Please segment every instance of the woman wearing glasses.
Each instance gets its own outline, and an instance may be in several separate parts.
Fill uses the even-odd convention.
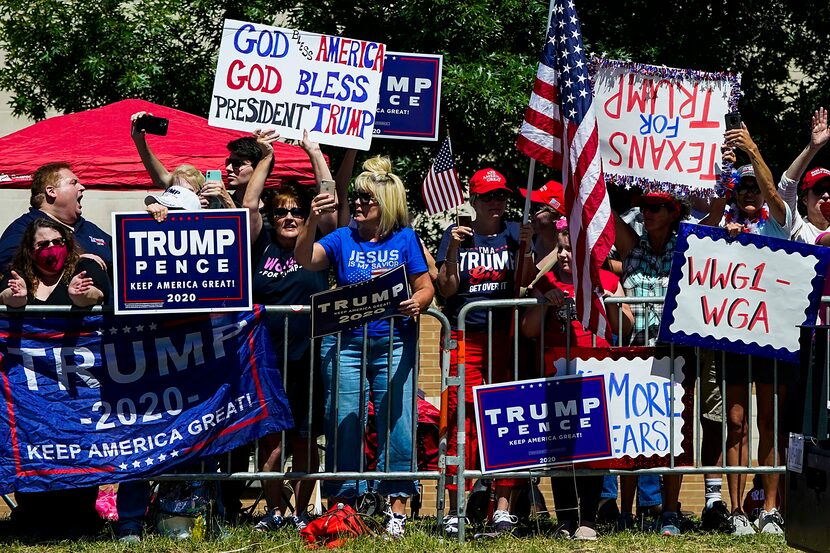
[[[88,307],[103,303],[107,300],[111,284],[106,273],[95,261],[81,257],[71,231],[62,224],[47,218],[38,218],[28,225],[8,271],[0,283],[0,297],[5,305],[11,307],[23,307],[27,305],[39,305]],[[101,527],[101,520],[95,509],[98,486],[34,493],[16,492],[17,507],[12,512],[12,517],[18,530],[25,533],[41,534],[47,532],[64,537],[96,532]],[[43,524],[43,514],[54,509],[58,504],[63,512],[47,525]]]
[[[430,305],[434,292],[418,237],[410,227],[405,187],[399,177],[393,173],[390,158],[378,156],[365,161],[363,171],[355,180],[354,226],[341,227],[316,242],[314,236],[323,213],[334,209],[334,199],[327,195],[319,195],[313,200],[311,212],[300,232],[296,250],[297,260],[308,270],[319,271],[332,267],[339,287],[364,281],[404,264],[411,289],[411,298],[401,303],[399,313],[405,317],[373,322],[366,326],[368,341],[364,342],[364,327],[322,339],[322,367],[324,383],[327,449],[326,458],[327,470],[359,471],[363,454],[363,431],[370,396],[373,402],[378,440],[378,471],[410,471],[413,461],[413,411],[414,369],[418,347],[416,316]],[[418,493],[415,481],[384,480],[379,483],[376,491],[389,499],[391,512],[387,514],[386,530],[393,537],[403,537],[406,518],[405,509],[408,497]],[[367,491],[366,481],[325,481],[324,489],[331,502],[352,501]],[[361,381],[364,347],[366,379]],[[315,174],[320,175],[319,170],[328,171],[326,167],[315,164]]]
[[[524,263],[523,272],[529,282],[535,273],[531,254],[518,260],[520,241],[530,244],[532,233],[530,225],[521,228],[518,223],[504,221],[505,209],[511,194],[505,179],[498,171],[488,168],[475,172],[470,182],[470,202],[476,215],[471,227],[451,225],[445,231],[437,257],[439,268],[437,288],[445,300],[445,312],[453,328],[453,339],[460,339],[457,330],[459,312],[466,305],[474,301],[515,298],[515,274],[518,261]],[[509,311],[493,311],[492,333],[496,347],[488,350],[487,310],[472,310],[465,319],[466,341],[465,389],[467,445],[465,453],[466,467],[473,469],[478,463],[477,439],[473,414],[472,387],[480,384],[512,380],[509,358],[510,348],[502,341],[496,343],[497,337],[508,337],[510,328]],[[497,480],[496,485],[497,504],[493,519],[497,533],[511,531],[517,520],[509,512],[509,498],[514,482],[510,480]],[[450,387],[448,454],[454,455],[457,448],[456,429],[457,396]],[[444,531],[450,535],[457,534],[457,488],[449,484],[450,510],[444,521]],[[457,374],[456,349],[451,351],[451,374]],[[492,356],[492,366],[488,365],[488,356]]]
[[[271,231],[266,230],[259,206],[265,183],[273,164],[274,153],[272,144],[280,137],[275,131],[256,131],[252,134],[262,155],[248,178],[242,205],[249,210],[252,264],[252,286],[254,303],[268,305],[308,305],[311,295],[329,288],[326,271],[310,271],[301,267],[295,258],[295,248],[300,229],[309,215],[311,195],[300,186],[285,185],[264,198],[265,212],[271,225]],[[285,315],[269,314],[265,320],[281,367],[285,375],[285,386],[295,425],[287,434],[293,458],[292,469],[299,472],[316,472],[319,462],[316,441],[322,427],[322,419],[317,415],[311,419],[309,391],[315,395],[315,403],[319,402],[322,388],[319,378],[311,378],[311,356],[316,354],[310,347],[310,319],[306,316],[288,317],[289,331],[285,334]],[[300,530],[308,523],[307,509],[315,483],[311,481],[299,481],[292,483],[295,495],[293,515],[289,517],[283,513],[282,480],[265,480],[264,489],[268,512],[254,527],[261,531],[277,530],[287,523]],[[267,472],[281,470],[282,447],[280,434],[273,434],[260,439],[260,470]],[[300,144],[309,156],[314,166],[326,164],[317,144],[310,141],[306,135]],[[336,215],[332,212],[320,215],[325,221],[321,228],[334,228]]]

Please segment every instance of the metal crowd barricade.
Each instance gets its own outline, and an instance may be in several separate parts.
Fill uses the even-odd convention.
[[[465,541],[466,511],[465,481],[476,478],[527,478],[561,476],[575,476],[596,474],[611,475],[678,474],[740,474],[785,473],[785,465],[779,464],[778,360],[773,364],[773,403],[774,407],[773,452],[775,460],[773,466],[753,466],[752,429],[752,361],[750,356],[747,383],[748,398],[746,418],[749,422],[747,436],[749,446],[746,465],[726,466],[727,442],[726,381],[725,370],[720,371],[721,410],[721,449],[722,461],[719,466],[704,466],[701,462],[702,426],[701,374],[703,370],[709,371],[711,367],[701,367],[700,351],[695,347],[693,434],[694,450],[692,466],[675,466],[675,424],[669,424],[669,443],[668,466],[633,470],[607,469],[536,469],[484,474],[479,470],[465,469],[466,434],[465,427],[466,404],[464,344],[458,344],[457,376],[446,378],[446,387],[455,387],[458,391],[457,428],[457,454],[446,458],[446,465],[457,467],[458,541]],[[516,380],[519,374],[518,357],[520,308],[546,304],[544,300],[528,299],[506,299],[473,302],[463,307],[458,316],[459,341],[465,340],[468,314],[475,310],[486,310],[487,334],[486,383],[492,383],[493,365],[493,310],[511,310],[511,345],[513,349],[513,375]],[[627,304],[645,304],[646,322],[652,306],[663,304],[664,297],[615,297],[605,299],[606,303]],[[670,358],[670,406],[675,404],[675,344],[667,344]],[[544,377],[544,316],[538,341],[541,360],[542,373]],[[566,332],[566,363],[571,363],[570,332]],[[446,492],[439,484],[438,495],[442,499]],[[715,352],[721,354],[721,368],[725,365],[723,352]],[[648,327],[646,323],[645,342],[649,340]],[[830,321],[830,303],[826,309]],[[501,341],[498,347],[508,347]],[[830,302],[830,296],[821,301]]]
[[[160,481],[171,480],[216,480],[239,481],[274,480],[434,480],[443,488],[446,445],[446,436],[439,436],[439,470],[418,470],[417,443],[413,443],[413,453],[409,471],[365,471],[364,456],[360,460],[360,471],[338,471],[336,455],[332,461],[332,470],[319,472],[279,471],[268,472],[250,471],[248,461],[243,471],[233,466],[231,452],[227,456],[227,460],[220,463],[220,472],[178,473],[161,474],[151,479]],[[440,326],[440,336],[438,345],[441,376],[440,381],[444,387],[449,368],[449,350],[455,346],[451,344],[449,322],[442,312],[432,307],[421,315],[437,319]],[[282,346],[282,359],[289,359],[288,337],[291,331],[291,318],[310,316],[310,306],[266,306],[266,315],[283,315],[283,331],[286,339]],[[417,408],[421,345],[418,337],[418,351],[414,368],[412,397],[405,399],[413,404],[412,430],[413,441],[417,439]],[[71,308],[67,306],[28,306],[22,310],[9,310],[0,305],[0,312],[51,314],[68,314]],[[313,411],[322,407],[314,404],[314,379],[310,378],[308,412],[309,421]],[[71,311],[72,315],[84,315],[110,313],[112,309],[105,309],[98,306],[86,311]],[[366,378],[366,326],[363,325],[364,346],[361,364],[361,380]],[[312,432],[309,440],[307,454],[310,458],[310,449],[318,446]],[[309,369],[311,375],[317,370],[315,355],[311,355]],[[286,467],[286,448],[282,447],[280,457],[280,467]],[[258,448],[254,447],[254,467],[260,467]],[[443,516],[443,499],[438,499],[438,516]],[[363,410],[363,388],[361,387],[360,417],[365,418]],[[8,495],[2,497],[12,509],[15,505]],[[283,384],[287,383],[288,373],[282,370]],[[339,389],[336,385],[334,402],[336,406]],[[361,437],[365,439],[365,426],[361,425]],[[286,444],[286,432],[282,431],[282,443]],[[319,340],[312,339],[310,347],[314,348]],[[394,328],[394,317],[390,326],[390,334]],[[386,448],[390,445],[387,433]],[[338,335],[338,351],[340,343],[340,335]],[[390,343],[389,360],[392,354]],[[421,333],[419,324],[417,337]]]

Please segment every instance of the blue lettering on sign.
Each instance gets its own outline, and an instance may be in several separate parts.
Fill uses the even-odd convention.
[[[663,115],[645,114],[639,114],[642,124],[639,130],[640,135],[672,133],[665,135],[665,138],[676,138],[678,134],[680,116],[670,119]]]
[[[287,36],[279,30],[263,30],[256,34],[256,28],[253,24],[247,23],[241,26],[234,35],[234,46],[237,51],[243,54],[249,54],[255,51],[261,57],[282,58],[288,54],[289,44]]]

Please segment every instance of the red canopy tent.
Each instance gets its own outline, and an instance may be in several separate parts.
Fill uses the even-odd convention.
[[[145,111],[170,120],[167,136],[148,135],[148,143],[161,162],[170,170],[181,164],[191,164],[203,172],[210,169],[224,170],[227,153],[226,144],[231,140],[249,134],[209,126],[206,119],[181,111],[137,99],[129,99],[87,111],[50,118],[0,138],[0,188],[29,188],[34,170],[45,162],[68,161],[83,184],[90,189],[122,190],[153,187],[130,136],[130,116],[137,111]],[[309,185],[314,184],[313,171],[307,155],[300,147],[279,142],[274,144],[276,163],[268,182],[269,187],[293,180]]]

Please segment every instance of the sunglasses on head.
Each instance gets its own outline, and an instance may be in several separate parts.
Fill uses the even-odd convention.
[[[40,241],[35,243],[35,250],[41,250],[51,246],[58,246],[66,244],[64,238],[56,238],[51,240],[46,240]]]
[[[360,191],[355,193],[355,197],[356,201],[363,203],[370,203],[376,200],[371,193],[364,191]]]
[[[252,165],[252,162],[247,160],[231,158],[226,158],[225,162],[226,166],[231,165],[234,170],[238,170],[241,167],[245,165]]]
[[[670,209],[671,204],[667,203],[645,203],[641,205],[641,210],[645,212],[653,213],[657,213],[663,208]]]
[[[286,217],[289,213],[295,218],[306,218],[306,213],[304,209],[298,208],[288,208],[281,207],[273,209],[273,213],[276,218],[282,218]]]
[[[494,200],[499,201],[507,201],[511,195],[505,191],[492,191],[480,195],[479,198],[485,202],[489,202]]]

